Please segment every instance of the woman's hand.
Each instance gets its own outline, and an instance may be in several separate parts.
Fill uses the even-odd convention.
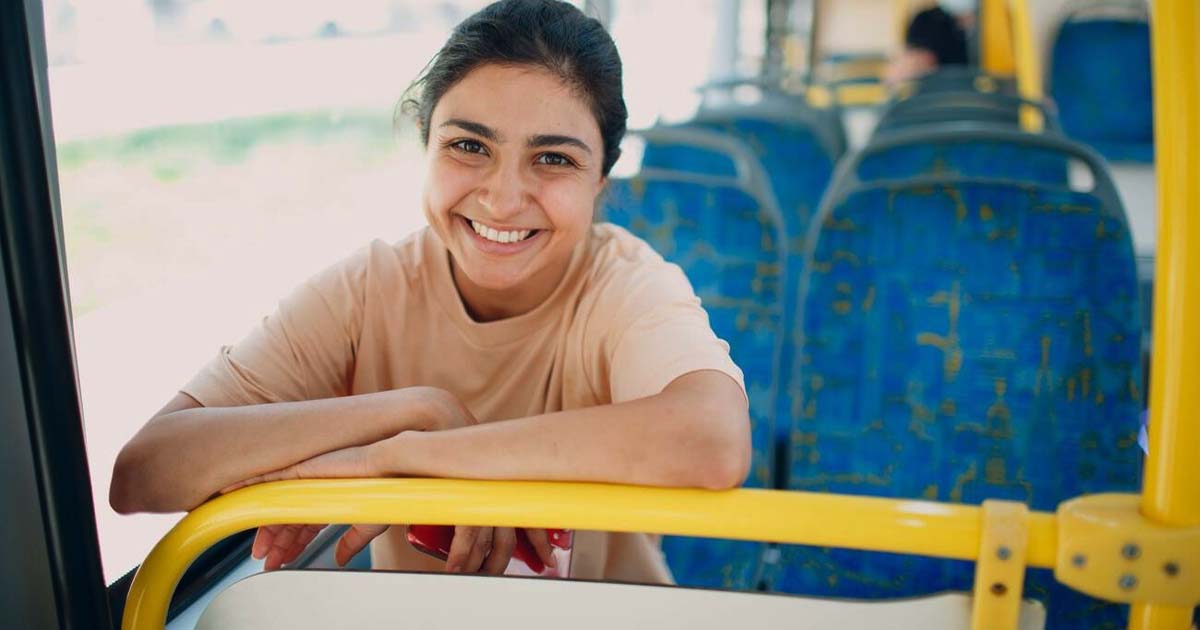
[[[483,573],[495,575],[503,574],[518,547],[523,544],[520,539],[525,538],[536,555],[536,560],[526,557],[526,561],[535,572],[539,573],[546,567],[557,567],[547,532],[543,529],[527,529],[519,530],[509,527],[478,527],[456,526],[449,553],[447,557],[445,571],[453,573]],[[538,559],[545,566],[541,567],[536,566]]]
[[[536,555],[541,561],[545,567],[552,568],[556,568],[557,564],[553,555],[553,547],[550,541],[548,530],[540,528],[522,529],[522,531]],[[540,573],[542,572],[531,562],[527,562],[535,572]]]
[[[353,447],[324,454],[281,470],[258,475],[222,489],[223,494],[251,485],[275,481],[316,478],[352,478],[372,476],[364,447]],[[252,557],[265,560],[264,570],[273,570],[294,561],[326,525],[301,525],[290,524],[259,527],[251,552]],[[386,531],[389,525],[361,525],[354,525],[339,539],[335,552],[335,561],[342,567],[372,540]]]
[[[446,561],[445,570],[450,573],[473,573],[482,572],[495,575],[502,574],[515,548],[516,542],[515,530],[510,528],[455,526],[454,535]]]
[[[273,570],[294,561],[327,525],[289,525],[264,526],[259,528],[252,546],[251,555],[256,559],[264,559],[264,570]],[[338,566],[344,566],[370,543],[369,542],[389,529],[389,525],[360,525],[353,525],[341,536],[335,548],[335,561]]]
[[[434,387],[412,387],[405,390],[419,400],[427,422],[426,430],[433,431],[448,430],[478,424],[478,421],[468,408],[453,394],[446,390]]]
[[[220,490],[220,494],[225,494],[247,486],[276,481],[335,478],[362,478],[378,476],[370,459],[367,447],[350,447],[329,452],[298,463],[280,470],[260,474],[230,485]]]
[[[366,478],[383,476],[383,472],[376,464],[371,445],[334,450],[276,471],[253,476],[223,488],[219,494],[224,494],[252,485],[276,481],[331,478]],[[252,556],[257,559],[265,559],[264,569],[272,570],[294,561],[326,525],[273,525],[261,527],[258,531],[252,548]],[[446,390],[430,387],[407,388],[406,393],[418,400],[427,420],[427,430],[445,430],[478,424],[476,418],[458,398]],[[366,525],[354,525],[339,539],[335,551],[335,560],[339,566],[343,566],[368,545],[370,541],[387,531],[389,525],[372,524]],[[507,535],[501,535],[498,550],[503,551]],[[511,556],[513,545],[508,545],[507,556]],[[508,564],[506,557],[498,572]],[[471,559],[468,551],[463,564]],[[486,543],[492,544],[490,533]]]

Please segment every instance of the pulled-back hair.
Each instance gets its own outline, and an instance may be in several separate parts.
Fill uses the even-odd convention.
[[[967,64],[968,60],[966,34],[956,18],[938,6],[920,12],[913,18],[906,31],[906,45],[911,48],[927,50],[935,56],[939,66]]]
[[[599,21],[588,17],[571,4],[557,0],[501,0],[486,7],[460,23],[409,90],[399,110],[415,116],[423,144],[428,144],[432,111],[444,94],[471,71],[483,65],[492,63],[517,66],[535,66],[555,74],[588,103],[598,125],[604,146],[602,174],[607,175],[620,154],[619,146],[626,130],[627,111],[622,92],[622,64],[614,43]]]

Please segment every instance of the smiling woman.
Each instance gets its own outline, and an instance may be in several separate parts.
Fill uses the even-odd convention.
[[[681,487],[731,488],[744,481],[750,456],[747,402],[740,369],[730,360],[728,345],[716,337],[686,276],[642,241],[616,226],[592,222],[625,129],[620,58],[602,25],[558,0],[502,0],[462,22],[416,84],[417,97],[407,102],[421,130],[428,166],[422,201],[429,227],[394,245],[377,241],[306,282],[236,345],[223,348],[123,449],[115,466],[109,500],[119,512],[188,510],[218,493],[268,479],[395,476],[594,481]],[[344,561],[371,542],[375,567],[503,573],[518,544],[526,543],[553,569],[552,538],[543,530],[518,532],[508,528],[457,528],[443,563],[413,551],[406,526],[359,525],[340,541],[337,557]],[[577,533],[570,576],[668,583],[672,578],[651,535]],[[320,528],[281,526],[261,529],[253,551],[272,569],[296,558]]]
[[[606,172],[599,157],[604,143],[596,120],[583,100],[556,75],[539,67],[489,65],[473,70],[445,93],[431,114],[429,177],[424,197],[426,219],[452,253],[456,283],[473,315],[485,320],[522,314],[543,302],[561,280],[569,256],[591,226],[593,205],[604,185]]]

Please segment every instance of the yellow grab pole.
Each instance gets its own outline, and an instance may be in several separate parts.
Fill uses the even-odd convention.
[[[1018,89],[1021,96],[1031,101],[1041,102],[1043,98],[1043,83],[1041,61],[1033,34],[1028,0],[1010,0],[1010,24],[1012,31]],[[1044,125],[1042,113],[1033,106],[1026,105],[1021,107],[1020,118],[1022,129],[1031,132],[1041,132]]]
[[[980,16],[982,51],[982,66],[987,73],[995,75],[1012,76],[1015,71],[1015,67],[1011,21],[1006,0],[980,0]]]
[[[562,527],[587,530],[642,532],[818,545],[971,560],[979,556],[983,526],[981,507],[930,502],[803,492],[743,489],[724,492],[581,483],[474,481],[440,479],[294,480],[253,486],[215,499],[193,510],[160,540],[137,571],[128,593],[122,630],[162,629],[170,598],[184,571],[201,552],[228,535],[266,524],[414,523],[528,527]],[[1057,553],[1057,519],[1052,513],[1030,513],[1027,565],[1052,569]]]
[[[1146,518],[1163,525],[1200,526],[1200,212],[1200,64],[1200,5],[1194,0],[1154,0],[1152,10],[1153,71],[1155,114],[1155,143],[1159,208],[1155,279],[1149,437],[1141,511]],[[1136,630],[1185,630],[1191,626],[1192,611],[1188,608],[1136,603],[1131,608],[1130,628]]]

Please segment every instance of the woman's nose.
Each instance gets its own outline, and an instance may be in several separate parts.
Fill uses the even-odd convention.
[[[489,178],[479,197],[480,204],[485,207],[494,218],[500,220],[516,216],[524,210],[528,202],[529,192],[525,181],[518,169],[510,168],[497,168]]]

